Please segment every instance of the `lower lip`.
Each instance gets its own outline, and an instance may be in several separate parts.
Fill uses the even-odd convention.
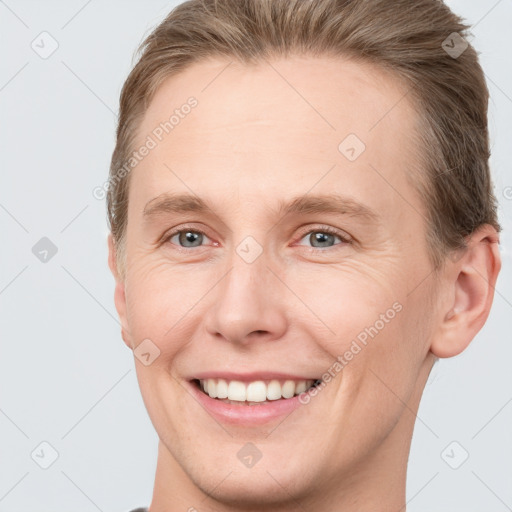
[[[260,425],[290,414],[298,408],[304,405],[299,400],[299,394],[289,399],[281,399],[264,403],[260,405],[239,405],[229,404],[217,399],[211,398],[206,394],[193,382],[188,382],[193,394],[197,399],[211,415],[222,422],[239,425]]]

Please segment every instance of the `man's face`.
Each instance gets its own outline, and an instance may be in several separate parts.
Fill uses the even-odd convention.
[[[377,467],[391,446],[402,446],[393,456],[401,463],[406,461],[415,408],[431,366],[429,343],[436,316],[431,306],[432,278],[426,243],[426,209],[411,185],[413,169],[418,163],[412,138],[417,118],[403,88],[391,77],[369,65],[340,60],[296,57],[248,67],[222,60],[203,62],[164,82],[153,99],[138,132],[137,149],[150,134],[158,143],[132,172],[128,207],[126,280],[118,285],[116,303],[127,332],[126,342],[134,348],[144,341],[150,355],[135,360],[144,403],[160,438],[169,471],[188,476],[195,486],[226,500],[245,499],[271,503],[289,495],[320,493],[336,480],[354,478],[365,464]],[[228,403],[207,396],[196,382],[211,379],[219,386],[212,394],[228,391],[237,401],[250,388],[250,399],[261,400],[261,393],[298,393],[330,370],[330,377],[312,394],[254,404]],[[160,207],[165,194],[189,195],[209,205],[205,211],[180,211]],[[154,130],[192,96],[199,102],[158,142]],[[329,196],[337,211],[319,208]],[[296,207],[287,213],[287,207],[293,200]]]

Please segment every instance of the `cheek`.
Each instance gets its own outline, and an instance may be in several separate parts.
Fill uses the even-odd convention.
[[[391,305],[391,310],[383,309],[385,315],[388,310],[388,323],[380,323],[369,317],[366,327],[358,331],[365,336],[355,337],[348,336],[349,342],[344,341],[339,343],[337,353],[342,352],[341,370],[333,380],[335,385],[325,391],[332,396],[331,402],[337,405],[330,409],[329,424],[336,425],[337,433],[333,433],[341,453],[352,453],[354,460],[382,444],[400,420],[403,429],[415,419],[408,408],[415,410],[411,401],[418,390],[418,377],[424,357],[420,355],[416,346],[422,342],[417,337],[416,329],[418,312],[408,303],[402,305],[402,309],[396,302]],[[346,442],[347,432],[355,433],[349,447]],[[334,465],[342,464],[341,458]],[[387,306],[387,300],[382,305]]]
[[[311,339],[322,345],[325,350],[334,358],[352,349],[352,356],[360,352],[354,342],[358,343],[362,349],[368,346],[372,340],[389,338],[391,344],[400,342],[398,336],[391,334],[398,326],[406,298],[406,285],[398,276],[397,265],[390,265],[386,268],[379,270],[377,266],[365,266],[359,262],[347,262],[342,265],[321,266],[313,271],[309,268],[304,267],[301,272],[290,274],[287,284],[303,302],[296,301],[296,315],[292,321],[300,324],[301,329],[309,330]]]
[[[362,332],[368,335],[365,344],[359,343],[362,351],[349,362],[343,371],[343,381],[342,392],[347,400],[353,404],[355,423],[371,425],[376,420],[380,426],[382,435],[391,430],[402,414],[409,415],[406,404],[413,410],[415,406],[409,401],[415,396],[421,384],[419,378],[428,350],[431,328],[428,309],[421,294],[415,297],[405,295],[395,302],[387,312],[388,322],[384,319],[366,327]]]
[[[197,327],[198,312],[203,311],[208,299],[207,293],[219,278],[214,270],[205,266],[188,267],[185,271],[182,267],[171,265],[164,260],[152,261],[147,257],[145,261],[131,267],[127,278],[125,290],[129,328],[136,345],[145,339],[151,339],[158,347],[167,360],[171,359],[177,351],[191,339]]]
[[[322,322],[316,321],[314,330],[301,319],[301,328],[309,331],[311,339],[315,340],[330,357],[333,363],[327,370],[333,376],[334,388],[338,388],[342,412],[351,409],[359,417],[358,424],[365,424],[374,414],[381,418],[381,425],[391,426],[404,407],[402,400],[407,401],[414,389],[419,369],[425,357],[428,344],[428,311],[425,302],[425,290],[417,290],[412,294],[408,293],[406,274],[391,270],[364,269],[354,266],[327,272],[318,272],[314,278],[297,280],[294,284],[298,296],[306,297],[309,309],[315,312]],[[341,417],[336,421],[345,421]]]

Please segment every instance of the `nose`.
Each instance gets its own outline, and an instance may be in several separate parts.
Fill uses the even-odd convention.
[[[214,288],[210,307],[205,317],[206,330],[211,335],[237,345],[246,345],[261,340],[269,341],[281,338],[286,330],[287,322],[286,288],[276,276],[276,271],[269,268],[267,259],[263,253],[253,262],[247,262],[236,254],[233,255],[229,269]]]

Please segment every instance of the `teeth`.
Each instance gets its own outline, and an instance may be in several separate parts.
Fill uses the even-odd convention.
[[[217,383],[217,398],[222,399],[226,399],[228,396],[228,386],[226,381],[224,380],[219,380]]]
[[[304,392],[314,384],[315,380],[303,380],[299,381],[289,380],[281,381],[273,379],[267,382],[261,380],[248,383],[237,381],[227,381],[223,379],[208,379],[199,381],[201,389],[212,398],[218,398],[228,403],[235,402],[246,402],[252,405],[267,401],[277,400],[283,398],[287,399]]]
[[[302,392],[306,391],[306,381],[301,381],[296,384],[295,393],[298,394],[302,393]]]
[[[280,382],[276,380],[272,380],[268,385],[267,390],[267,399],[270,400],[276,400],[281,398],[282,396],[282,388]]]
[[[290,398],[294,396],[295,392],[296,385],[294,381],[288,380],[287,382],[286,380],[282,387],[282,396],[285,398]]]
[[[262,402],[266,400],[267,396],[267,387],[263,381],[258,381],[254,382],[251,382],[247,387],[246,400],[253,402]]]
[[[217,396],[217,387],[214,379],[208,379],[207,382],[207,392],[211,398],[216,398]]]
[[[246,401],[247,397],[247,390],[246,386],[242,382],[236,381],[231,381],[228,386],[228,394],[227,398],[230,400],[239,401]]]

